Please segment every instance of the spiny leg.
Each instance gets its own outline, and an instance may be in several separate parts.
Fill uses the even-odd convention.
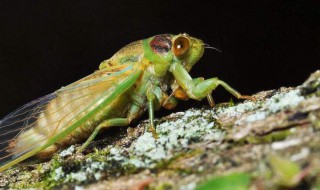
[[[125,126],[129,125],[129,120],[126,118],[112,118],[114,119],[109,119],[102,122],[97,126],[90,136],[80,148],[77,152],[81,152],[91,143],[98,133],[102,128],[106,128],[116,126]]]

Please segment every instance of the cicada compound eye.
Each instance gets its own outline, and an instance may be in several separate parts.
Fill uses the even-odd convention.
[[[177,38],[176,38],[173,43],[173,52],[175,56],[180,57],[184,55],[188,50],[190,45],[189,43],[189,39],[187,37],[181,36]]]

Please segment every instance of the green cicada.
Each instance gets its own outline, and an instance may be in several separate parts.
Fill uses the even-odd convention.
[[[149,130],[156,136],[153,119],[154,111],[162,107],[169,109],[176,107],[177,99],[190,99],[200,100],[207,97],[211,105],[214,104],[210,93],[219,85],[223,87],[237,98],[251,98],[242,95],[225,83],[217,78],[204,79],[200,78],[193,79],[188,73],[196,62],[202,57],[206,45],[200,40],[186,34],[172,35],[167,33],[131,43],[121,49],[113,56],[100,64],[99,70],[88,76],[60,89],[53,93],[35,100],[21,107],[1,120],[0,125],[0,172],[32,156],[49,157],[58,150],[72,144],[84,142],[79,151],[84,150],[95,137],[101,129],[116,126],[126,126],[139,117],[148,109],[149,114],[150,126]]]

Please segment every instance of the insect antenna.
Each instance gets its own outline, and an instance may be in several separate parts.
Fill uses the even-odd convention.
[[[210,46],[209,44],[203,43],[204,47],[204,48],[208,49],[212,49],[216,50],[220,52],[223,52],[217,48]]]
[[[200,43],[202,44],[193,44],[193,46],[204,46],[204,48],[209,49],[213,49],[217,51],[222,52],[222,51],[217,48],[213,47],[208,44],[204,43]]]

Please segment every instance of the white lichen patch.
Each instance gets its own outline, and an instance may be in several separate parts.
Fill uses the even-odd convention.
[[[97,181],[101,179],[102,175],[101,172],[96,172],[98,173],[94,173],[94,177]]]
[[[208,133],[204,135],[203,139],[207,141],[219,141],[223,140],[223,138],[225,134],[225,132],[223,131],[218,130],[214,130],[212,131],[211,131]]]
[[[196,183],[194,182],[184,185],[183,185],[178,189],[181,190],[192,190],[196,189]]]
[[[278,93],[262,102],[260,102],[255,106],[249,106],[249,108],[242,110],[248,111],[252,111],[256,109],[255,111],[250,114],[249,114],[235,122],[236,125],[258,121],[263,120],[270,115],[278,112],[282,110],[289,109],[293,108],[299,105],[299,103],[306,99],[304,97],[300,95],[300,89],[296,89],[291,91],[283,93]],[[231,107],[227,109],[227,110],[230,115],[231,110],[239,110],[235,107],[240,107],[247,106],[243,103],[233,107]],[[239,117],[242,113],[240,108],[240,112],[237,112],[237,113]],[[237,114],[232,114],[235,115]]]
[[[83,171],[79,171],[81,172],[71,173],[66,175],[65,183],[66,182],[81,181],[86,181],[87,179],[87,173]]]
[[[301,149],[299,153],[298,151],[298,153],[291,156],[290,159],[292,161],[298,161],[303,159],[309,156],[311,151],[310,150],[309,148],[305,147]]]
[[[278,150],[285,149],[290,147],[299,145],[301,142],[301,140],[299,139],[289,139],[291,140],[287,140],[278,142],[273,142],[271,145],[272,149],[274,150]]]
[[[182,117],[176,120],[172,121],[166,121],[157,126],[157,133],[159,136],[156,142],[151,133],[145,133],[133,143],[131,148],[131,152],[137,156],[144,156],[153,161],[172,157],[175,151],[185,148],[194,141],[198,141],[204,138],[206,134],[210,134],[214,136],[213,132],[217,132],[218,136],[223,136],[223,134],[220,130],[214,129],[214,124],[211,112],[202,110],[189,110],[184,113]]]
[[[56,182],[57,181],[61,179],[65,176],[65,174],[62,167],[59,167],[54,170],[54,174],[53,178]]]
[[[101,179],[101,171],[103,171],[106,167],[106,163],[102,162],[93,161],[91,158],[87,158],[89,159],[86,159],[85,164],[82,166],[80,171],[73,172],[67,173],[64,171],[62,166],[61,166],[57,168],[53,171],[53,180],[56,181],[71,182],[80,181],[86,181],[90,176],[90,178],[94,178],[97,180]]]
[[[259,111],[246,117],[246,122],[252,122],[261,120],[265,119],[268,114],[266,111]]]
[[[265,105],[265,106],[270,112],[275,113],[281,110],[292,108],[296,106],[302,101],[305,99],[304,97],[300,95],[300,90],[298,89],[296,89],[286,93],[280,93],[273,96],[269,99],[266,100]]]
[[[58,154],[62,157],[68,156],[72,155],[75,151],[75,147],[76,146],[72,145],[70,147],[60,152],[62,153]]]
[[[164,149],[164,147],[159,145],[154,138],[151,133],[147,132],[146,131],[143,135],[138,138],[136,142],[132,143],[134,144],[130,147],[130,152],[136,156],[143,156],[151,159],[152,160],[158,160],[166,158],[166,153]]]
[[[145,162],[140,159],[136,158],[131,158],[124,164],[129,164],[133,165],[137,168],[143,168],[147,166]]]
[[[75,188],[73,189],[78,190],[84,190],[84,187],[80,186],[75,186]]]
[[[96,180],[99,180],[101,177],[102,176],[100,171],[102,171],[106,166],[107,165],[103,162],[91,162],[91,164],[89,164],[89,168],[88,166],[85,171],[87,175],[88,174],[93,175]]]
[[[225,132],[214,128],[214,114],[209,110],[193,110],[195,109],[184,112],[180,112],[176,115],[170,115],[171,118],[178,118],[171,121],[166,121],[156,126],[158,137],[156,140],[150,132],[145,132],[127,148],[119,147],[111,147],[110,151],[109,160],[113,160],[120,161],[124,164],[131,164],[138,168],[143,167],[153,167],[156,162],[163,159],[170,159],[176,152],[188,147],[191,143],[203,140],[218,140],[223,138]]]
[[[222,114],[227,116],[230,117],[237,117],[241,116],[242,113],[255,110],[259,108],[260,107],[260,103],[258,102],[246,101],[246,102],[238,104],[238,105],[225,108],[218,108],[216,112],[218,115]]]
[[[120,147],[110,147],[110,153],[109,158],[113,160],[120,161],[125,160],[125,156],[124,158],[123,153],[124,149]]]

